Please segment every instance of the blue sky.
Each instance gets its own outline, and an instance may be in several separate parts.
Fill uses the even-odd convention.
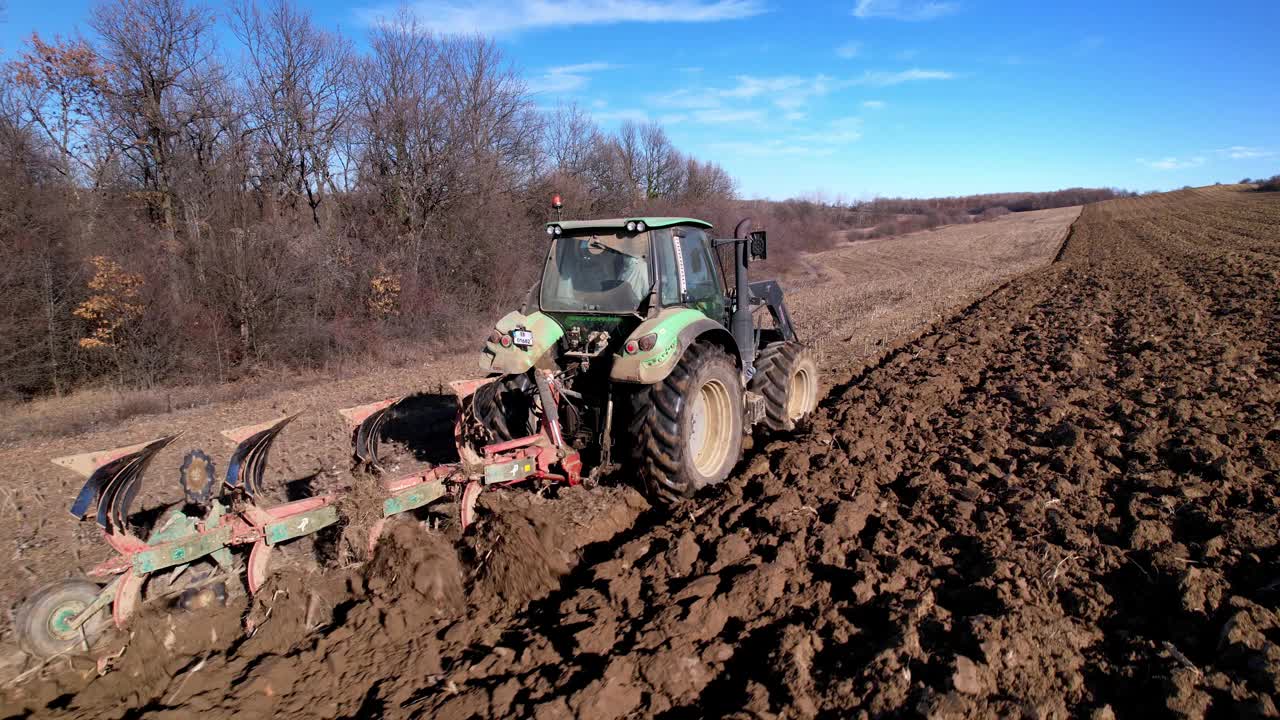
[[[803,3],[774,0],[480,0],[421,0],[410,4],[424,23],[442,32],[491,33],[526,75],[540,107],[575,101],[594,114],[606,130],[626,118],[661,121],[680,148],[723,165],[738,179],[743,196],[779,198],[818,192],[831,199],[887,195],[927,196],[1084,186],[1164,189],[1280,173],[1280,56],[1276,55],[1280,2],[1165,2],[1161,4],[1084,1],[1051,3],[978,0],[855,0]],[[89,0],[0,0],[0,45],[6,58],[33,29],[45,35],[83,31]],[[377,0],[312,0],[316,19],[360,39],[368,25],[397,8]],[[229,35],[223,49],[234,58],[235,48]]]

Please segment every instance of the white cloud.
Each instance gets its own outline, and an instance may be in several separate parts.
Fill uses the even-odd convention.
[[[858,117],[835,118],[826,128],[817,132],[796,136],[793,140],[806,144],[831,145],[842,145],[858,141],[862,138],[862,119]]]
[[[619,110],[593,113],[593,117],[599,124],[630,121],[640,123],[645,123],[649,121],[649,116],[644,110],[636,109],[623,109]]]
[[[1139,163],[1145,165],[1150,168],[1165,171],[1183,169],[1198,167],[1205,163],[1204,157],[1183,158],[1169,157],[1157,160],[1137,159]]]
[[[814,100],[853,86],[886,87],[910,82],[951,79],[957,77],[953,72],[915,68],[903,71],[868,71],[851,78],[839,78],[820,74],[812,76],[787,75],[771,76],[738,75],[734,79],[734,84],[726,87],[688,87],[649,97],[651,105],[687,112],[693,121],[715,124],[744,120],[748,117],[762,119],[765,113],[759,107],[768,105],[780,112],[782,118],[789,121],[801,120],[809,115],[808,109]],[[878,100],[863,102],[862,107],[872,110],[884,109],[886,102]],[[751,104],[751,109],[744,108],[743,103]]]
[[[764,117],[761,110],[743,109],[717,108],[713,109],[696,110],[692,114],[693,118],[698,122],[706,124],[734,124],[759,121]]]
[[[1238,146],[1230,147],[1215,151],[1232,159],[1254,159],[1271,157],[1278,154],[1274,151],[1270,151],[1260,147]]]
[[[729,155],[757,157],[806,157],[817,158],[828,157],[836,153],[841,146],[858,141],[862,136],[861,129],[862,119],[855,116],[835,119],[820,130],[792,135],[787,137],[756,141],[724,141],[710,144],[711,150]]]
[[[936,19],[959,11],[961,5],[957,2],[927,0],[858,0],[852,14],[860,18],[885,18],[908,21],[920,21]]]
[[[747,112],[761,117],[764,112],[758,109],[745,110],[739,106],[744,102],[767,103],[785,112],[789,120],[803,115],[803,110],[812,98],[826,95],[842,83],[822,74],[810,77],[798,76],[756,76],[742,75],[735,77],[733,86],[717,88],[683,88],[661,95],[652,96],[650,100],[654,105],[693,111],[693,119],[708,122],[722,122],[729,112],[740,114]],[[696,112],[714,110],[721,112]]]
[[[835,151],[831,148],[817,148],[788,141],[776,139],[758,142],[738,141],[712,143],[709,147],[714,151],[727,155],[759,157],[796,156],[819,157],[831,156]]]
[[[861,77],[851,80],[850,84],[884,87],[916,81],[953,79],[957,75],[948,71],[916,69],[895,72],[879,71],[867,71]]]
[[[704,90],[692,88],[681,88],[663,95],[652,96],[651,100],[654,104],[668,107],[684,109],[698,109],[719,107],[721,102],[715,90]]]
[[[476,3],[457,0],[416,0],[407,7],[426,29],[443,34],[473,34],[500,35],[529,30],[578,25],[602,25],[632,22],[646,23],[663,22],[711,22],[751,17],[767,11],[762,0],[568,0],[564,3],[545,0],[480,0]],[[395,14],[398,6],[388,3],[374,7],[357,10],[357,16],[366,23],[375,24]]]
[[[735,99],[748,99],[763,98],[782,110],[796,112],[805,107],[812,98],[824,96],[830,92],[837,83],[827,76],[820,74],[812,77],[790,76],[776,76],[766,77],[742,75],[736,78],[737,83],[734,87],[718,91],[721,97]]]
[[[838,46],[835,50],[835,54],[842,59],[851,59],[856,57],[862,52],[862,43],[855,41],[850,41]]]
[[[617,68],[618,66],[602,62],[589,62],[550,68],[542,75],[536,76],[529,81],[528,88],[530,92],[539,93],[562,93],[580,89],[588,83],[588,74]]]

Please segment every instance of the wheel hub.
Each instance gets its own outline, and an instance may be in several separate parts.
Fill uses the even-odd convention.
[[[815,384],[807,368],[802,366],[791,376],[787,396],[787,415],[790,420],[796,421],[801,418],[813,407],[816,393]]]
[[[689,450],[692,454],[694,467],[703,476],[715,475],[720,469],[732,443],[728,433],[732,431],[729,416],[733,409],[728,390],[722,382],[712,379],[703,384],[691,399],[690,410]]]
[[[49,633],[59,639],[70,639],[76,635],[79,629],[72,626],[72,622],[88,605],[78,601],[69,601],[56,609],[51,613],[48,624]]]

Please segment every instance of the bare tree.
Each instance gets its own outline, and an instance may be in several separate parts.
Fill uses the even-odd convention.
[[[6,260],[0,268],[0,292],[6,299],[0,310],[0,395],[51,391],[60,395],[70,377],[65,365],[72,346],[69,314],[72,300],[70,286],[75,280],[75,249],[66,242],[71,221],[65,209],[75,201],[65,174],[67,159],[52,136],[30,116],[29,88],[16,86],[11,76],[0,81],[0,252]]]
[[[551,113],[546,123],[545,144],[551,165],[555,170],[572,175],[581,175],[586,171],[593,148],[600,140],[600,132],[590,115],[575,104],[560,104]]]
[[[683,195],[691,201],[697,202],[715,198],[732,198],[735,193],[733,178],[720,166],[713,163],[704,163],[692,157],[687,157],[685,162]]]
[[[425,219],[444,204],[451,183],[447,163],[451,140],[446,114],[446,102],[439,87],[438,46],[435,38],[405,10],[392,19],[378,24],[370,34],[371,55],[360,65],[359,124],[357,139],[361,153],[360,182],[375,191],[405,230],[422,227]]]
[[[90,24],[102,39],[100,51],[106,66],[103,89],[112,121],[111,133],[131,168],[137,185],[152,193],[149,204],[173,246],[176,242],[177,208],[174,180],[178,141],[185,128],[201,120],[214,109],[199,101],[208,85],[221,77],[222,71],[213,57],[213,15],[205,9],[186,5],[182,0],[107,0],[93,9]]]
[[[638,176],[640,185],[645,197],[649,199],[675,196],[682,183],[681,174],[684,169],[680,158],[661,125],[654,123],[647,123],[639,128]]]
[[[315,224],[320,225],[319,207],[327,194],[338,190],[334,177],[339,142],[353,108],[352,87],[354,54],[347,39],[316,29],[309,14],[288,0],[269,0],[265,11],[252,0],[241,0],[234,7],[231,18],[232,30],[246,49],[247,110],[258,149],[256,183],[290,208],[304,198]]]
[[[497,190],[507,192],[523,191],[531,183],[537,171],[542,123],[527,94],[523,80],[505,60],[492,40],[480,37],[449,38],[441,45],[440,72],[443,92],[451,109],[448,118],[458,160],[468,166],[467,177],[471,191]]]
[[[25,50],[3,68],[13,87],[13,99],[26,119],[56,149],[58,160],[53,167],[69,181],[87,180],[95,185],[101,163],[93,156],[93,132],[101,116],[103,69],[94,50],[83,39],[46,43],[34,32]]]

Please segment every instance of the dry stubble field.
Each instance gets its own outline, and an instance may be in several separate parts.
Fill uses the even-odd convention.
[[[1280,685],[1276,480],[1280,462],[1280,236],[1280,198],[1222,187],[1092,205],[1078,219],[1059,262],[1026,275],[838,379],[807,431],[752,451],[739,473],[696,506],[665,520],[625,487],[576,490],[548,499],[525,493],[492,493],[485,499],[504,510],[459,545],[402,524],[365,566],[313,575],[287,572],[251,612],[258,633],[239,640],[237,608],[179,622],[176,641],[166,637],[167,618],[140,627],[113,670],[99,678],[89,664],[68,658],[34,682],[5,691],[13,712],[115,717],[143,713],[432,717],[523,716],[805,717],[874,714],[1107,716],[1155,712],[1180,716],[1275,714]],[[797,305],[829,302],[842,280],[796,292]],[[840,332],[822,337],[829,367]],[[322,623],[300,608],[322,598]]]

